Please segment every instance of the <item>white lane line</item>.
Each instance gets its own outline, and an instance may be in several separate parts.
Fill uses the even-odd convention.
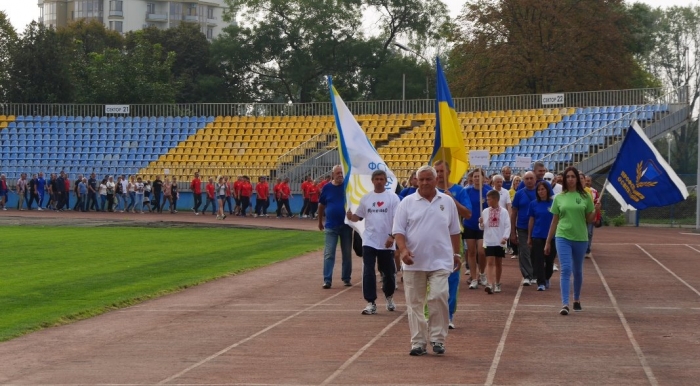
[[[700,296],[700,292],[685,281],[659,261],[643,248],[641,246],[637,245],[638,248],[643,252],[650,258],[672,275],[682,283],[685,285],[699,296]]]
[[[678,232],[681,234],[685,235],[689,235],[700,236],[700,233],[692,233],[682,232]]]
[[[324,386],[327,385],[333,381],[368,349],[387,332],[393,327],[403,318],[407,315],[407,311],[404,311],[401,315],[383,329],[365,345],[344,363],[332,374],[321,383],[320,386]]]
[[[190,371],[210,361],[243,344],[257,337],[274,328],[299,315],[306,311],[310,310],[317,306],[337,297],[342,294],[354,288],[355,287],[349,287],[312,305],[289,316],[237,342],[198,362],[175,374],[157,383],[160,384],[164,384],[180,377]]]
[[[631,329],[614,296],[595,259],[592,256],[590,259],[594,266],[609,297],[612,304],[616,311],[621,322],[634,349],[646,375],[649,381],[652,386],[657,386],[658,382],[655,377],[652,370],[647,361],[638,343],[634,337]]]
[[[514,300],[507,320],[497,349],[486,379],[485,385],[489,386],[493,385],[493,383],[505,344],[516,310],[522,291],[524,287],[520,285],[517,293]]]
[[[684,245],[691,249],[697,252],[700,252],[700,250],[697,249],[691,246],[691,245],[686,244]]]

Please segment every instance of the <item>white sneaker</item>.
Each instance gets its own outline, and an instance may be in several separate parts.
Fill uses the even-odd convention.
[[[535,279],[531,279],[530,282],[531,285],[537,285],[537,280]]]
[[[259,216],[256,214],[254,214],[253,217],[256,218]]]
[[[44,210],[40,207],[36,209],[38,209],[38,211],[42,211]]]
[[[465,274],[466,276],[470,276],[471,272],[470,273],[470,269],[466,269]]]
[[[472,280],[469,286],[469,289],[478,289],[478,280]]]
[[[530,280],[526,278],[524,278],[522,282],[522,285],[525,286],[530,286]]]
[[[501,291],[501,285],[500,283],[496,283],[494,286],[494,288],[493,292],[496,293],[500,293]]]
[[[448,329],[455,329],[455,325],[452,320],[450,320],[448,325]]]
[[[511,259],[518,259],[518,255],[513,255],[512,254]]]
[[[369,315],[376,314],[376,304],[372,302],[369,302],[366,307],[362,310],[362,314],[365,315]]]
[[[479,284],[481,284],[483,286],[487,286],[488,284],[488,283],[487,279],[486,274],[480,274],[479,277]]]
[[[386,309],[389,311],[395,311],[396,307],[393,301],[393,297],[392,296],[388,296],[387,298],[386,296]],[[375,305],[375,309],[376,311],[376,307]]]
[[[553,266],[553,270],[554,272],[559,271],[559,269],[557,265],[558,264],[554,264]]]

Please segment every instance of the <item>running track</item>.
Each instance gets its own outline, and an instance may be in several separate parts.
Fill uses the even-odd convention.
[[[379,299],[379,313],[371,317],[359,314],[364,305],[359,284],[349,288],[339,286],[339,263],[336,267],[334,288],[321,290],[321,253],[314,253],[247,273],[223,279],[74,324],[48,329],[0,344],[0,384],[113,384],[281,385],[374,384],[420,385],[443,384],[518,384],[695,385],[700,377],[700,235],[686,234],[677,229],[607,227],[595,231],[594,258],[586,261],[582,302],[585,312],[559,316],[558,273],[553,278],[552,290],[540,293],[533,287],[520,287],[516,260],[504,260],[504,293],[488,296],[481,290],[468,290],[462,279],[455,329],[448,335],[446,356],[409,357],[410,344],[402,289],[396,293],[397,312],[387,312]],[[316,222],[296,220],[235,219],[236,224],[260,225],[261,220],[271,227],[313,228]],[[175,215],[167,220],[222,225],[211,218]],[[41,221],[56,214],[23,213],[9,222]],[[353,281],[360,284],[361,261],[355,257]]]

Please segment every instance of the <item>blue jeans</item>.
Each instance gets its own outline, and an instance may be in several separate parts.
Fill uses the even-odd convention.
[[[136,193],[132,191],[128,193],[129,195],[130,202],[126,209],[127,211],[131,210],[135,208],[136,197]]]
[[[580,300],[580,296],[583,280],[583,266],[585,253],[588,243],[587,241],[572,241],[559,237],[555,237],[556,248],[560,262],[560,281],[562,304],[568,307],[569,303],[570,282],[573,269],[574,283],[574,301]]]
[[[342,262],[341,279],[345,282],[350,282],[351,278],[352,268],[351,251],[352,253],[352,228],[345,224],[336,228],[324,228],[325,236],[324,259],[323,269],[324,283],[332,283],[332,276],[335,262],[336,250],[338,239],[340,239]]]
[[[587,224],[588,236],[588,240],[586,253],[590,253],[591,252],[592,236],[593,238],[594,223],[589,223]]]
[[[100,210],[102,211],[106,211],[106,206],[107,196],[105,195],[100,195]]]
[[[448,292],[449,290],[448,298],[448,302],[449,320],[452,321],[455,312],[456,312],[458,296],[460,276],[461,270],[450,273],[448,277]]]

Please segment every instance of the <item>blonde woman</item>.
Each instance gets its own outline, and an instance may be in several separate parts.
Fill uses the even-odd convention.
[[[219,176],[215,187],[216,191],[216,195],[218,202],[219,206],[218,207],[217,218],[222,220],[226,218],[224,207],[226,200],[228,189],[228,183],[225,181],[223,176]]]

